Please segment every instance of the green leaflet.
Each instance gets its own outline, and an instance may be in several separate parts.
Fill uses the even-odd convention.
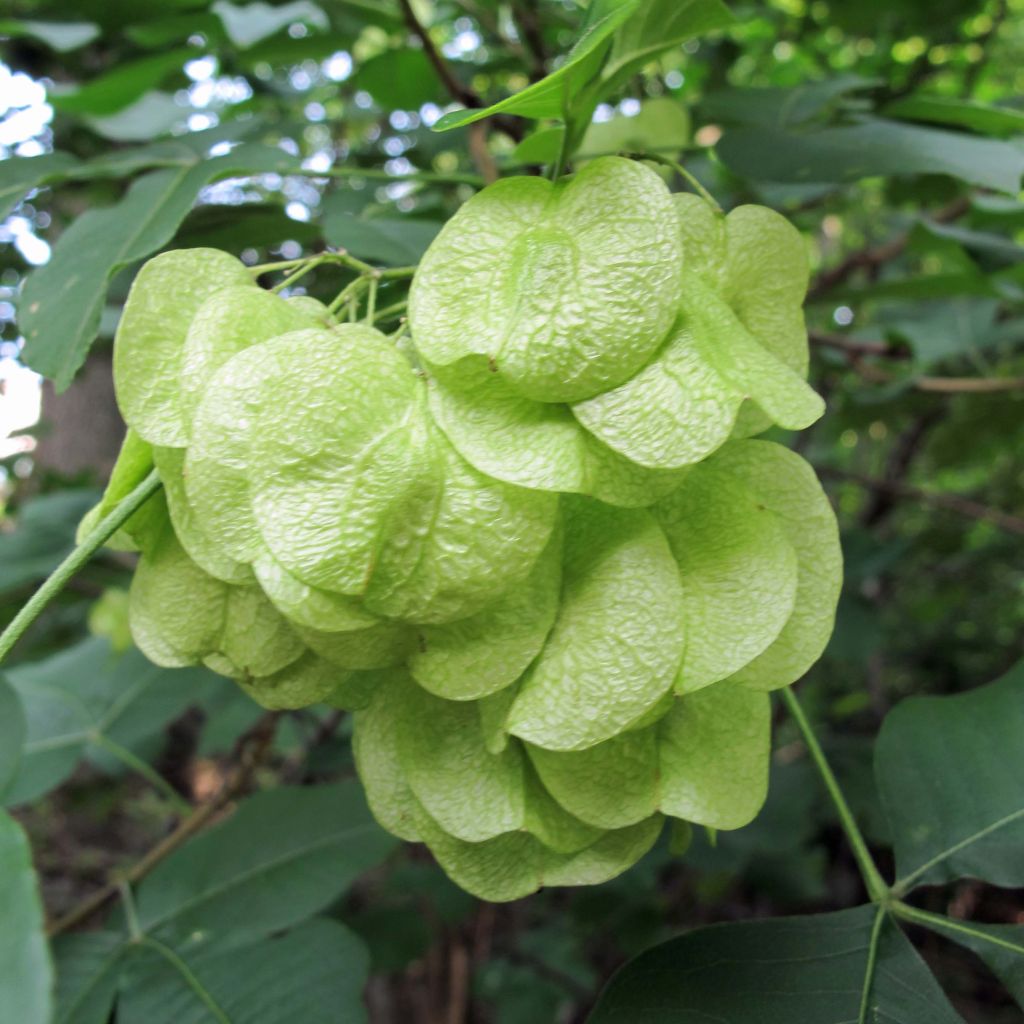
[[[562,541],[560,532],[555,532],[524,583],[511,587],[507,593],[475,615],[444,625],[418,627],[418,642],[408,658],[409,671],[417,682],[428,691],[448,700],[471,700],[492,694],[514,683],[540,651],[554,621],[559,603],[561,579]]]
[[[476,195],[447,223],[420,263],[410,294],[410,322],[417,347],[428,364],[447,365],[473,355],[484,356],[509,385],[522,396],[549,403],[586,399],[631,377],[655,351],[674,318],[679,292],[680,241],[674,227],[671,197],[657,174],[640,164],[613,156],[591,161],[572,178],[553,183],[533,177],[504,178]]]
[[[182,414],[180,388],[184,340],[194,313],[210,295],[234,285],[256,288],[248,271],[238,259],[216,249],[190,249],[165,252],[146,262],[134,280],[114,341],[114,378],[118,404],[124,418],[140,436],[154,444],[181,447],[188,441]]]
[[[185,481],[183,473],[186,454],[186,449],[155,446],[152,456],[161,477],[172,523],[178,539],[188,555],[204,571],[225,582],[238,584],[252,581],[253,575],[248,565],[237,561],[226,554],[220,546],[213,542],[197,521],[186,495]]]
[[[663,533],[647,511],[618,509],[581,499],[567,506],[563,593],[559,614],[543,651],[526,676],[508,718],[508,731],[532,743],[552,749],[581,749],[612,737],[650,709],[669,689],[678,668],[683,647],[682,630],[683,598],[678,569]]]
[[[759,503],[775,514],[797,557],[797,587],[793,611],[779,635],[762,653],[742,668],[733,678],[754,689],[769,690],[786,686],[800,678],[820,656],[831,636],[842,579],[842,554],[834,512],[810,465],[795,453],[773,442],[751,440],[728,443],[712,459],[714,465],[743,482],[756,496]]]
[[[767,648],[777,638],[793,611],[797,586],[797,556],[776,515],[759,503],[757,496],[711,461],[695,466],[678,491],[652,508],[653,514],[664,530],[677,562],[683,593],[681,617],[686,646],[676,686],[679,692],[690,692],[732,675]]]
[[[206,300],[196,311],[188,327],[181,359],[180,395],[178,405],[187,437],[191,438],[191,423],[201,397],[209,384],[214,373],[236,353],[282,334],[322,325],[309,307],[282,298],[276,294],[253,287],[251,281],[245,286],[235,286],[219,291]]]
[[[658,815],[630,828],[608,832],[591,845],[576,853],[556,853],[527,832],[511,833],[479,843],[468,843],[448,835],[435,823],[421,806],[413,804],[417,830],[447,874],[463,888],[477,897],[494,902],[505,902],[524,897],[544,886],[570,886],[596,884],[613,878],[631,866],[651,848],[661,829],[662,819]]]
[[[529,756],[546,788],[563,807],[583,821],[600,828],[621,828],[643,820],[657,812],[717,829],[738,829],[754,818],[766,798],[770,752],[770,707],[768,697],[725,681],[673,701],[671,710],[657,723],[642,730],[625,733],[585,750],[561,752],[528,746]]]
[[[679,472],[646,469],[617,453],[588,432],[565,405],[536,402],[519,395],[480,358],[467,358],[453,371],[443,371],[430,385],[431,412],[459,453],[478,470],[500,480],[526,487],[589,495],[620,507],[646,506],[674,489],[682,478]]]

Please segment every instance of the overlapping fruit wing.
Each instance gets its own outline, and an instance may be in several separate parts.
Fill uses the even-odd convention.
[[[661,528],[646,511],[617,509],[582,498],[567,504],[563,590],[560,611],[546,645],[525,678],[509,714],[508,731],[535,744],[553,749],[581,749],[615,735],[651,708],[670,689],[682,655],[682,594],[677,566]]]
[[[416,622],[441,623],[465,618],[525,582],[554,530],[558,507],[558,496],[510,485],[485,476],[470,466],[426,416],[424,464],[433,471],[416,502],[406,502],[401,516],[394,516],[382,540],[365,595],[366,606],[381,614]]]
[[[758,502],[756,495],[710,460],[695,467],[678,490],[651,509],[666,535],[678,565],[682,596],[680,620],[686,643],[676,685],[678,692],[691,692],[734,674],[764,650],[780,635],[795,606],[798,573],[796,553],[776,515]]]
[[[253,404],[248,477],[251,506],[260,538],[284,569],[310,585],[353,595],[365,593],[387,527],[402,516],[403,505],[424,489],[429,472],[423,457],[425,442],[417,433],[418,381],[407,362],[383,336],[368,327],[348,326],[331,331],[311,330],[285,335],[240,355],[265,352],[281,369],[274,382],[278,395],[265,389]],[[302,395],[302,401],[281,400],[279,395]]]
[[[418,626],[417,640],[408,658],[409,672],[422,687],[440,697],[452,700],[471,700],[487,696],[510,686],[520,677],[542,648],[557,614],[561,589],[562,533],[556,529],[525,582],[508,589],[500,598],[469,617],[448,624]]]
[[[569,886],[598,884],[616,876],[631,866],[651,848],[661,830],[663,819],[658,815],[630,827],[603,833],[594,843],[575,853],[558,853],[527,832],[509,833],[481,843],[468,843],[446,834],[422,808],[416,806],[416,829],[447,874],[465,890],[483,899],[499,903],[519,899],[546,885]]]
[[[797,587],[793,611],[778,636],[765,650],[736,673],[734,679],[756,689],[769,690],[786,686],[800,678],[820,657],[832,633],[842,579],[842,556],[835,514],[810,465],[796,453],[774,442],[752,440],[731,442],[714,457],[714,465],[739,480],[756,495],[757,501],[776,516],[797,556]]]
[[[446,372],[431,382],[430,411],[457,451],[479,471],[506,482],[539,489],[588,495],[621,507],[644,507],[675,488],[681,477],[677,471],[646,468],[612,449],[587,430],[566,404],[537,402],[517,394],[483,359],[468,359],[459,364],[458,373]]]
[[[253,573],[248,565],[233,558],[205,530],[193,512],[193,508],[187,497],[184,472],[187,449],[154,446],[153,458],[162,482],[172,523],[178,539],[189,556],[205,571],[219,579],[232,583],[252,583]]]
[[[227,288],[212,295],[197,309],[189,324],[182,349],[179,406],[187,437],[191,441],[191,424],[200,400],[216,371],[238,352],[289,332],[324,326],[314,310],[270,292],[249,285]]]
[[[609,156],[589,163],[574,177],[553,184],[533,177],[501,180],[471,199],[445,227],[423,259],[410,296],[410,320],[417,347],[428,364],[448,365],[473,354],[483,356],[519,395],[545,402],[578,401],[624,381],[643,365],[658,346],[675,314],[680,243],[672,224],[671,199],[663,182],[652,170],[633,162]]]
[[[233,285],[257,289],[250,273],[238,259],[220,250],[198,248],[167,251],[146,262],[134,280],[118,326],[114,347],[114,380],[119,408],[127,423],[144,439],[154,444],[182,447],[188,442],[181,402],[181,378],[185,338],[194,315],[208,297]]]
[[[747,824],[756,815],[766,798],[770,747],[770,711],[768,698],[727,681],[673,700],[670,710],[657,722],[641,730],[629,731],[583,751],[552,751],[530,746],[529,755],[547,789],[562,806],[585,822],[604,828],[619,828],[644,820],[656,812],[714,828],[731,829]]]

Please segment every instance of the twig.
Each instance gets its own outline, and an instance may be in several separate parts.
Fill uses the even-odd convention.
[[[850,338],[843,335],[814,330],[809,330],[809,340],[816,346],[835,349],[844,353],[859,356],[877,356],[895,359],[906,359],[910,357],[909,351],[884,340],[865,340]]]
[[[832,467],[818,466],[816,471],[822,476],[847,481],[874,490],[886,490],[899,497],[955,513],[974,520],[989,522],[1006,532],[1024,536],[1024,518],[992,508],[974,500],[955,494],[934,492],[898,481],[887,481]]]
[[[426,29],[419,21],[412,7],[410,0],[398,0],[408,29],[421,41],[424,53],[444,87],[454,99],[469,107],[478,107],[482,105],[479,98],[473,90],[459,82],[438,50]]]
[[[941,405],[930,402],[930,408],[916,417],[897,437],[888,454],[882,479],[886,483],[898,483],[906,479],[910,474],[911,467],[929,433],[945,417],[945,408]],[[888,516],[896,505],[897,497],[889,487],[872,491],[870,500],[861,514],[861,524],[866,527],[875,527]]]
[[[63,589],[71,578],[84,566],[103,545],[162,485],[158,473],[154,470],[111,511],[57,567],[24,605],[0,635],[0,662],[4,659],[27,629]]]
[[[424,25],[418,19],[409,0],[399,0],[400,5],[407,28],[421,43],[425,54],[442,84],[451,97],[468,108],[479,109],[485,105],[474,90],[459,81],[435,45]],[[494,125],[515,141],[521,141],[524,135],[523,125],[515,119],[497,115],[490,119]]]
[[[911,352],[884,341],[860,340],[813,330],[809,332],[809,340],[816,346],[834,349],[843,353],[852,369],[868,381],[881,384],[889,384],[898,381],[898,377],[876,366],[864,363],[862,358],[873,356],[903,360],[911,358]],[[995,377],[987,378],[931,376],[918,376],[907,379],[908,386],[920,391],[951,394],[972,393],[994,393],[1024,390],[1024,377]]]
[[[513,18],[531,56],[533,67],[530,74],[531,81],[537,81],[545,76],[547,69],[547,55],[542,33],[536,0],[513,0],[512,7]]]
[[[310,753],[326,742],[334,735],[345,716],[345,712],[336,709],[320,721],[314,733],[301,749],[287,759],[281,769],[281,777],[287,784],[300,781],[303,769]]]
[[[135,884],[152,871],[156,866],[198,832],[232,799],[247,787],[255,770],[271,744],[281,714],[274,712],[261,717],[254,726],[239,738],[231,755],[235,765],[216,794],[181,821],[177,828],[151,849],[134,865],[70,911],[50,924],[46,932],[52,937],[65,932],[88,919],[121,891],[123,887]]]
[[[817,298],[843,283],[857,271],[862,269],[871,270],[876,268],[900,255],[909,243],[910,232],[906,232],[885,243],[875,246],[867,246],[850,254],[836,266],[818,274],[809,291],[809,299]],[[967,197],[960,197],[932,215],[930,219],[936,223],[946,223],[957,219],[970,209]]]
[[[470,125],[468,129],[468,146],[471,157],[485,183],[489,185],[498,179],[499,173],[495,159],[487,144],[487,133],[488,129],[486,121],[479,121]]]

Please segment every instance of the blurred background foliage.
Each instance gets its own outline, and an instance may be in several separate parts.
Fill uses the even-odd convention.
[[[828,415],[795,443],[820,472],[840,514],[848,575],[833,643],[805,684],[806,702],[882,863],[888,839],[871,772],[870,745],[886,712],[906,694],[954,694],[994,679],[1020,657],[1024,601],[1024,202],[1024,0],[777,0],[734,4],[731,25],[652,55],[600,102],[579,153],[652,152],[679,160],[727,207],[754,201],[780,208],[805,233],[814,273],[808,304],[813,383],[828,399]],[[5,622],[72,545],[75,525],[107,474],[122,433],[109,383],[109,349],[117,314],[140,258],[166,246],[220,246],[255,264],[335,245],[381,265],[414,263],[458,204],[495,175],[530,172],[551,159],[552,126],[506,115],[440,134],[430,129],[453,106],[490,104],[542,78],[573,45],[585,12],[571,0],[314,0],[236,5],[224,0],[9,0],[0,19],[0,302],[0,616]],[[508,906],[483,905],[455,889],[418,849],[396,850],[382,835],[338,845],[329,884],[320,884],[305,847],[289,861],[308,889],[234,939],[245,977],[318,957],[337,968],[332,980],[296,974],[317,998],[349,1006],[366,976],[371,1021],[508,1023],[582,1020],[611,971],[650,944],[699,923],[847,907],[863,898],[858,877],[804,752],[789,724],[780,727],[770,803],[757,822],[736,834],[696,838],[684,857],[662,845],[624,877],[593,890],[546,892]],[[101,553],[23,640],[0,698],[20,703],[24,750],[9,774],[6,801],[31,838],[49,915],[59,920],[171,833],[188,805],[242,801],[269,824],[256,838],[241,825],[208,856],[223,871],[276,826],[323,850],[315,806],[297,826],[273,796],[281,784],[334,793],[352,771],[345,721],[318,709],[269,721],[228,682],[203,671],[156,671],[128,648],[124,596],[131,567],[119,555]],[[984,968],[928,936],[920,946],[965,1020],[993,1024],[1021,1017]],[[80,998],[73,985],[98,964],[122,962],[106,930],[57,943],[63,1020],[105,1022],[117,986]],[[140,957],[123,978],[117,1021],[155,1020],[159,998],[179,999],[163,959]],[[933,908],[1018,924],[1024,907],[1014,895],[966,882],[933,893]],[[211,947],[195,952],[212,989],[239,983]],[[317,269],[296,288],[327,298],[338,290],[338,270]],[[215,935],[223,915],[212,911],[195,925]]]

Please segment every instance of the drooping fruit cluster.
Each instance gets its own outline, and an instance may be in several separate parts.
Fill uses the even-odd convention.
[[[556,184],[534,178],[503,179],[466,203],[425,254],[410,291],[411,349],[362,324],[337,324],[321,303],[264,292],[240,262],[217,250],[174,250],[149,261],[136,278],[118,333],[114,357],[118,399],[131,431],[97,516],[111,509],[155,463],[165,486],[116,537],[142,552],[130,596],[131,628],[139,648],[160,665],[204,664],[230,677],[267,707],[294,708],[324,700],[354,711],[355,761],[380,824],[402,838],[425,842],[455,881],[486,899],[514,899],[545,885],[597,883],[627,868],[654,843],[666,816],[718,828],[736,828],[754,817],[765,796],[770,741],[768,690],[792,683],[818,658],[831,630],[841,571],[835,518],[808,464],[778,443],[747,439],[772,423],[797,430],[820,416],[822,402],[805,383],[807,349],[801,307],[808,274],[800,236],[781,216],[749,205],[724,216],[700,198],[671,194],[653,171],[627,160],[604,157]]]

